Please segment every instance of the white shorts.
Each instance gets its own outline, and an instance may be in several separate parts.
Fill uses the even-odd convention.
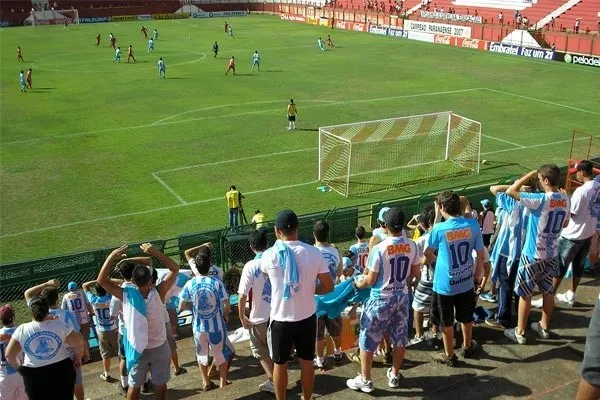
[[[0,398],[3,400],[28,400],[27,396],[25,392],[24,383],[22,377],[19,373],[15,373],[17,374],[7,375],[0,379]]]
[[[221,332],[216,332],[212,333],[204,332],[194,332],[194,338],[196,350],[197,362],[202,365],[207,366],[209,365],[209,355],[212,355],[214,359],[214,364],[218,366],[227,362],[232,352],[228,345],[226,343],[227,339],[226,338],[227,334],[226,330]]]

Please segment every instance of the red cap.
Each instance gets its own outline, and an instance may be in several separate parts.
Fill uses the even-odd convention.
[[[588,174],[592,174],[593,172],[593,165],[591,161],[587,160],[580,160],[582,161],[577,161],[572,168],[569,168],[568,172],[572,174],[577,172],[579,171],[583,171],[587,173]]]

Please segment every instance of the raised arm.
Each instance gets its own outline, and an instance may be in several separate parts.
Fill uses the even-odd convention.
[[[112,268],[117,262],[126,257],[127,245],[122,245],[122,246],[114,250],[110,253],[108,257],[105,261],[100,271],[98,276],[97,281],[106,291],[117,298],[122,301],[123,299],[123,290],[120,286],[113,282],[110,278],[110,272]]]
[[[520,200],[520,191],[522,186],[529,181],[532,177],[537,176],[538,172],[537,170],[533,170],[528,173],[517,180],[511,185],[507,188],[506,192],[508,195],[516,200]]]
[[[179,265],[170,258],[149,243],[143,243],[140,247],[145,253],[156,258],[166,266],[169,270],[164,279],[156,288],[160,296],[163,303],[165,302],[166,294],[176,281],[179,270]]]
[[[211,242],[207,242],[198,246],[193,247],[184,251],[184,254],[188,262],[195,257],[196,253],[201,249],[199,248],[205,247],[212,248],[213,246]]]
[[[495,196],[499,193],[506,192],[510,186],[511,185],[494,185],[490,187],[490,192]]]
[[[28,289],[24,292],[24,296],[27,303],[34,297],[39,295],[43,290],[44,289],[48,287],[54,287],[58,288],[60,286],[60,282],[56,279],[53,279],[46,282],[32,287]]]

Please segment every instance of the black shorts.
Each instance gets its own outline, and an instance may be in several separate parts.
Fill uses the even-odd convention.
[[[313,360],[315,356],[315,350],[317,327],[317,319],[315,313],[312,316],[301,321],[291,322],[270,321],[267,336],[271,359],[276,364],[287,364],[292,348],[295,347],[298,358],[305,360]]]
[[[342,331],[342,320],[341,316],[336,318],[331,319],[325,315],[318,318],[317,325],[317,340],[325,340],[325,328],[331,337],[336,337],[341,335]]]
[[[288,115],[288,121],[293,122],[295,122],[296,118],[296,116],[294,115]]]
[[[76,374],[73,362],[69,357],[63,360],[46,366],[34,368],[35,367],[21,367],[19,371],[23,378],[24,385],[26,394],[30,400],[44,400],[50,398],[58,400],[72,400],[75,386]]]
[[[439,325],[443,327],[448,327],[453,326],[455,320],[461,323],[468,323],[473,322],[473,314],[475,309],[477,296],[472,288],[471,290],[455,295],[450,296],[433,293],[431,311],[431,320],[434,325]]]
[[[571,265],[573,278],[581,278],[583,275],[585,260],[589,252],[591,241],[591,237],[586,239],[578,240],[568,239],[560,236],[558,243],[558,251],[559,255],[558,264],[558,274],[557,278],[564,278],[570,264]]]
[[[485,247],[489,247],[491,240],[493,234],[482,234],[483,243]]]

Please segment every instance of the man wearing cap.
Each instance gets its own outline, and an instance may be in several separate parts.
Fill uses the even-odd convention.
[[[368,393],[374,391],[371,370],[374,353],[385,333],[394,349],[392,367],[387,370],[388,386],[392,388],[400,387],[400,369],[403,362],[409,327],[409,282],[420,276],[420,261],[416,244],[402,235],[405,219],[403,212],[397,208],[390,208],[384,216],[388,232],[387,238],[374,247],[369,255],[367,267],[364,272],[364,278],[356,281],[356,289],[372,287],[369,297],[365,302],[360,321],[360,332],[359,341],[361,364],[361,374],[355,378],[347,380],[347,386],[351,389]]]
[[[372,236],[369,241],[369,249],[371,249],[377,244],[386,239],[388,233],[384,218],[385,214],[391,207],[382,207],[379,211],[377,221],[380,227],[375,228],[372,233]],[[406,237],[406,233],[404,229],[402,229],[401,235]]]
[[[83,336],[86,343],[89,338],[90,328],[90,319],[89,314],[93,315],[93,311],[89,305],[86,298],[85,293],[81,290],[76,282],[72,281],[67,284],[68,292],[63,297],[61,304],[62,309],[71,311],[75,316],[78,323],[81,329],[81,333]]]
[[[315,294],[325,294],[332,291],[333,283],[327,263],[318,249],[298,240],[299,221],[295,213],[289,209],[278,213],[274,230],[277,238],[274,246],[264,251],[259,270],[268,275],[271,285],[271,302],[270,321],[267,335],[271,359],[274,363],[273,378],[277,400],[285,399],[288,382],[287,365],[291,350],[294,345],[301,368],[301,380],[304,399],[311,399],[314,381],[313,360],[315,356],[315,349],[317,325]],[[320,283],[317,287],[317,277]]]
[[[28,400],[25,391],[24,382],[22,376],[5,360],[6,349],[16,328],[14,321],[15,315],[14,311],[11,305],[8,304],[0,307],[0,320],[3,326],[0,330],[0,398],[12,400]]]
[[[571,306],[575,303],[575,293],[583,272],[585,259],[589,250],[592,237],[595,233],[597,219],[600,214],[600,183],[594,180],[593,163],[587,159],[576,163],[574,167],[568,171],[572,174],[576,174],[576,179],[583,184],[575,190],[571,198],[571,217],[567,226],[562,231],[558,242],[559,264],[558,272],[553,281],[554,292],[556,292],[570,264],[573,274],[569,289],[564,293],[557,293],[556,299]]]
[[[484,247],[481,232],[476,221],[464,218],[461,213],[460,197],[454,192],[446,191],[439,194],[435,200],[436,214],[440,212],[446,221],[434,225],[429,237],[427,247],[424,254],[430,263],[435,263],[431,312],[432,323],[442,327],[444,351],[433,355],[434,361],[450,366],[455,366],[458,357],[454,354],[453,342],[454,336],[454,320],[460,322],[463,335],[463,341],[461,353],[462,358],[470,358],[477,348],[477,344],[472,338],[472,330],[473,314],[476,303],[475,285],[479,286],[483,275]],[[472,255],[474,249],[477,255],[476,268],[473,268],[474,262]]]

